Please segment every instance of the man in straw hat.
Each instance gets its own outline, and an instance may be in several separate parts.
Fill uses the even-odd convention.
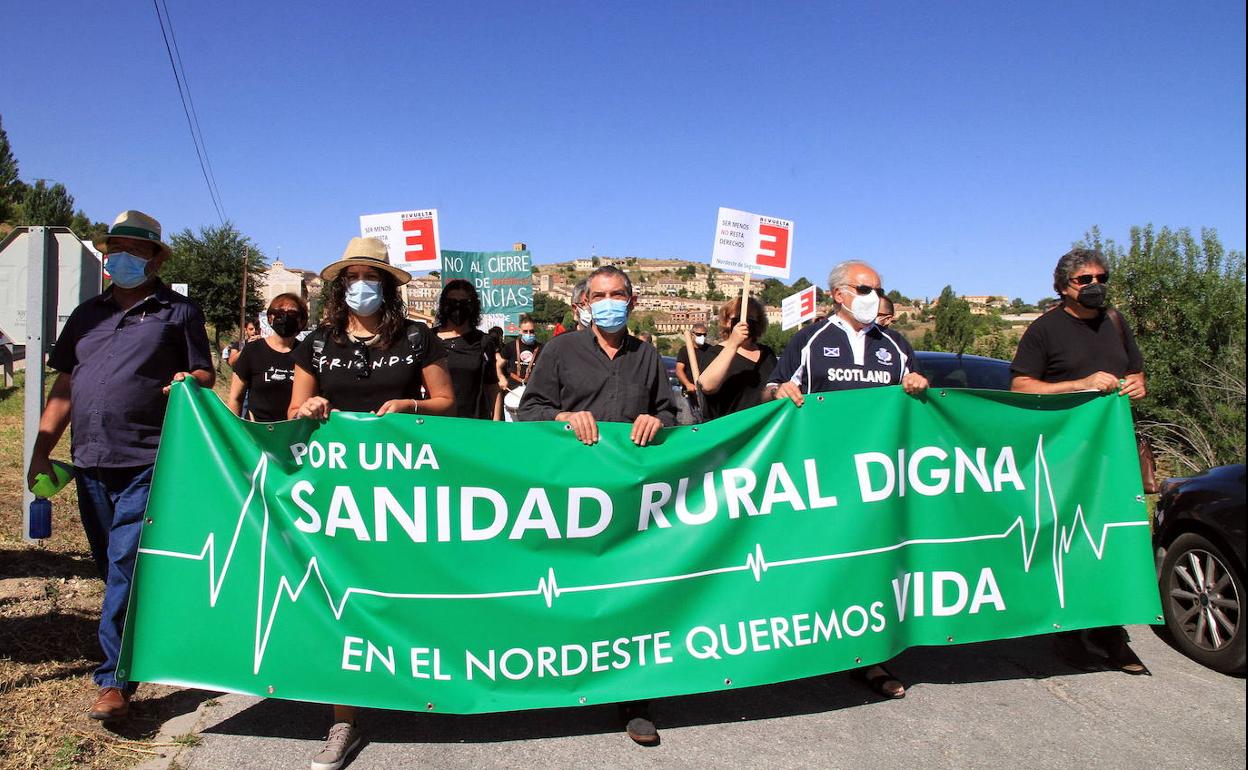
[[[33,485],[37,473],[50,473],[49,454],[72,422],[71,446],[82,522],[105,588],[98,635],[105,659],[93,676],[101,690],[88,715],[104,721],[125,716],[134,686],[116,666],[141,527],[171,383],[193,376],[202,387],[212,387],[215,379],[203,314],[193,302],[163,285],[157,273],[171,251],[161,240],[160,222],[134,209],[119,214],[107,235],[95,242],[105,257],[112,283],[103,293],[79,305],[68,318],[47,363],[58,372],[43,412],[30,463],[28,483]]]

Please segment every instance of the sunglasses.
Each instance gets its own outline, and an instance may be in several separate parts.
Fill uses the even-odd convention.
[[[1108,272],[1103,273],[1089,274],[1073,277],[1069,280],[1072,285],[1084,286],[1091,284],[1094,279],[1097,283],[1108,284],[1110,276]]]
[[[849,288],[853,290],[860,296],[864,296],[874,292],[882,298],[885,296],[885,291],[880,287],[873,287],[865,285],[842,285],[846,288]]]
[[[357,380],[362,379],[369,379],[371,372],[369,357],[366,348],[362,345],[355,348],[353,352],[353,356],[358,368],[356,374]]]

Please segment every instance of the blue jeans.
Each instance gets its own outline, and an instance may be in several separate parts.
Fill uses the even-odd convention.
[[[76,479],[81,517],[93,557],[106,586],[97,637],[106,659],[94,673],[94,681],[101,687],[117,687],[128,693],[133,692],[136,685],[115,677],[124,624],[143,520],[148,501],[153,465],[127,468],[77,468]]]

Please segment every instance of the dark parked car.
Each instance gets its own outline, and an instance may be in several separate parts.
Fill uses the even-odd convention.
[[[928,378],[930,388],[970,388],[1000,390],[1009,390],[1011,378],[1008,361],[968,354],[959,354],[944,352],[916,351],[918,371]]]
[[[677,377],[675,370],[677,361],[676,357],[663,355],[661,359],[670,382],[675,387],[680,387],[680,383]]]
[[[1216,467],[1194,477],[1171,479],[1165,483],[1157,506],[1154,539],[1159,561],[1158,579],[1166,627],[1178,648],[1191,658],[1212,669],[1228,673],[1245,672],[1245,632],[1241,609],[1245,596],[1245,464]]]

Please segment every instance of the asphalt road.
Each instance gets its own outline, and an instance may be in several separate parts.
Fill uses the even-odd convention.
[[[1148,627],[1131,627],[1133,645],[1154,675],[1134,677],[1116,672],[1079,673],[1056,660],[1046,637],[952,647],[909,650],[891,668],[912,685],[904,701],[883,702],[847,675],[838,674],[734,692],[666,699],[653,705],[663,742],[652,749],[635,746],[619,729],[612,706],[475,716],[458,716],[367,710],[360,717],[368,740],[348,766],[354,769],[524,767],[769,767],[890,768],[905,764],[926,768],[1199,768],[1245,767],[1245,680],[1207,670],[1174,651]],[[193,728],[203,740],[171,759],[186,770],[233,768],[306,768],[328,728],[329,707],[227,694],[200,708]]]

